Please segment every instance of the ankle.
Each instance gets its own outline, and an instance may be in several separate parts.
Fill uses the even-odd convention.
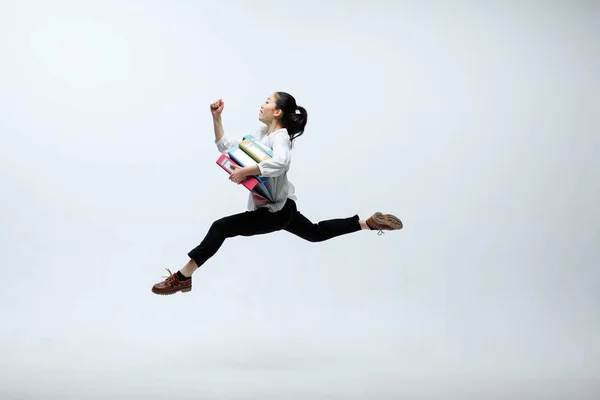
[[[362,230],[372,230],[372,228],[370,228],[366,222],[366,220],[360,220],[359,223]]]
[[[191,277],[194,272],[198,269],[198,267],[195,262],[195,261],[190,259],[186,265],[178,271],[186,278],[187,278]]]
[[[176,275],[179,281],[185,281],[191,278],[191,276],[185,276],[181,271],[177,271],[175,275]]]

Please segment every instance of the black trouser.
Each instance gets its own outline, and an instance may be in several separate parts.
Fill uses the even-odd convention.
[[[297,210],[296,203],[289,198],[282,209],[276,212],[271,212],[264,208],[232,215],[216,220],[211,226],[202,242],[195,248],[189,252],[188,256],[196,262],[197,266],[200,266],[216,253],[227,238],[238,236],[250,236],[264,234],[281,230],[285,230],[311,242],[318,242],[330,239],[334,237],[361,230],[358,214],[352,217],[327,220],[315,224],[310,221]]]

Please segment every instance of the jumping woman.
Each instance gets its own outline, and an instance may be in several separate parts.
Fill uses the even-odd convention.
[[[235,167],[229,179],[238,185],[249,176],[277,177],[276,197],[272,203],[250,191],[248,202],[248,211],[224,217],[213,222],[202,242],[188,253],[190,259],[187,264],[174,274],[168,269],[169,275],[165,280],[154,285],[152,291],[157,294],[166,295],[180,291],[187,292],[192,289],[192,274],[211,257],[216,253],[227,238],[258,235],[284,230],[311,242],[321,242],[342,235],[364,230],[374,230],[378,231],[402,229],[403,223],[393,215],[377,212],[365,220],[360,220],[358,215],[313,223],[297,210],[294,186],[287,180],[287,174],[290,168],[292,143],[295,139],[303,134],[307,121],[307,111],[302,107],[297,105],[293,96],[284,92],[275,92],[261,105],[258,119],[265,125],[253,136],[256,140],[272,149],[272,158],[265,160],[254,166],[248,167]],[[220,99],[210,105],[213,121],[216,147],[222,153],[227,153],[229,149],[239,144],[242,138],[230,138],[225,135],[221,117],[225,103]]]

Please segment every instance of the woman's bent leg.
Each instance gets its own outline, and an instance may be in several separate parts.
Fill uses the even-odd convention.
[[[152,289],[155,294],[170,294],[180,291],[191,291],[191,276],[195,270],[216,253],[227,238],[239,236],[250,236],[269,233],[283,229],[290,223],[296,211],[295,201],[289,200],[281,210],[274,212],[261,208],[257,210],[244,212],[219,219],[212,224],[202,242],[188,253],[190,260],[180,271],[167,277],[165,281],[155,284]]]
[[[250,236],[269,233],[282,229],[289,224],[291,213],[285,208],[281,210],[273,213],[265,209],[261,209],[253,211],[249,211],[225,217],[215,221],[209,229],[205,237],[200,244],[189,252],[188,256],[195,262],[198,267],[202,265],[217,252],[227,238],[232,238],[238,236]]]

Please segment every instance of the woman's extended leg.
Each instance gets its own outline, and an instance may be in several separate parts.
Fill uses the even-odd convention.
[[[188,253],[190,259],[186,265],[175,274],[171,274],[165,281],[155,284],[152,289],[155,294],[171,294],[180,290],[185,291],[191,290],[191,277],[194,272],[218,251],[226,239],[238,236],[250,236],[264,234],[284,229],[293,218],[296,212],[296,206],[294,201],[288,200],[284,207],[280,211],[271,212],[263,208],[253,211],[248,211],[228,216],[215,221],[211,226],[202,242]]]
[[[366,220],[360,220],[358,215],[346,218],[331,219],[313,223],[297,210],[294,217],[285,230],[302,238],[311,242],[321,242],[339,236],[355,232],[361,230],[391,230],[402,229],[402,222],[396,217],[389,214],[383,214],[378,212],[374,214]]]
[[[358,215],[346,218],[340,218],[321,221],[317,223],[313,223],[297,210],[294,217],[285,230],[293,234],[311,242],[319,242],[331,239],[331,238],[355,232],[363,229],[360,222]]]

